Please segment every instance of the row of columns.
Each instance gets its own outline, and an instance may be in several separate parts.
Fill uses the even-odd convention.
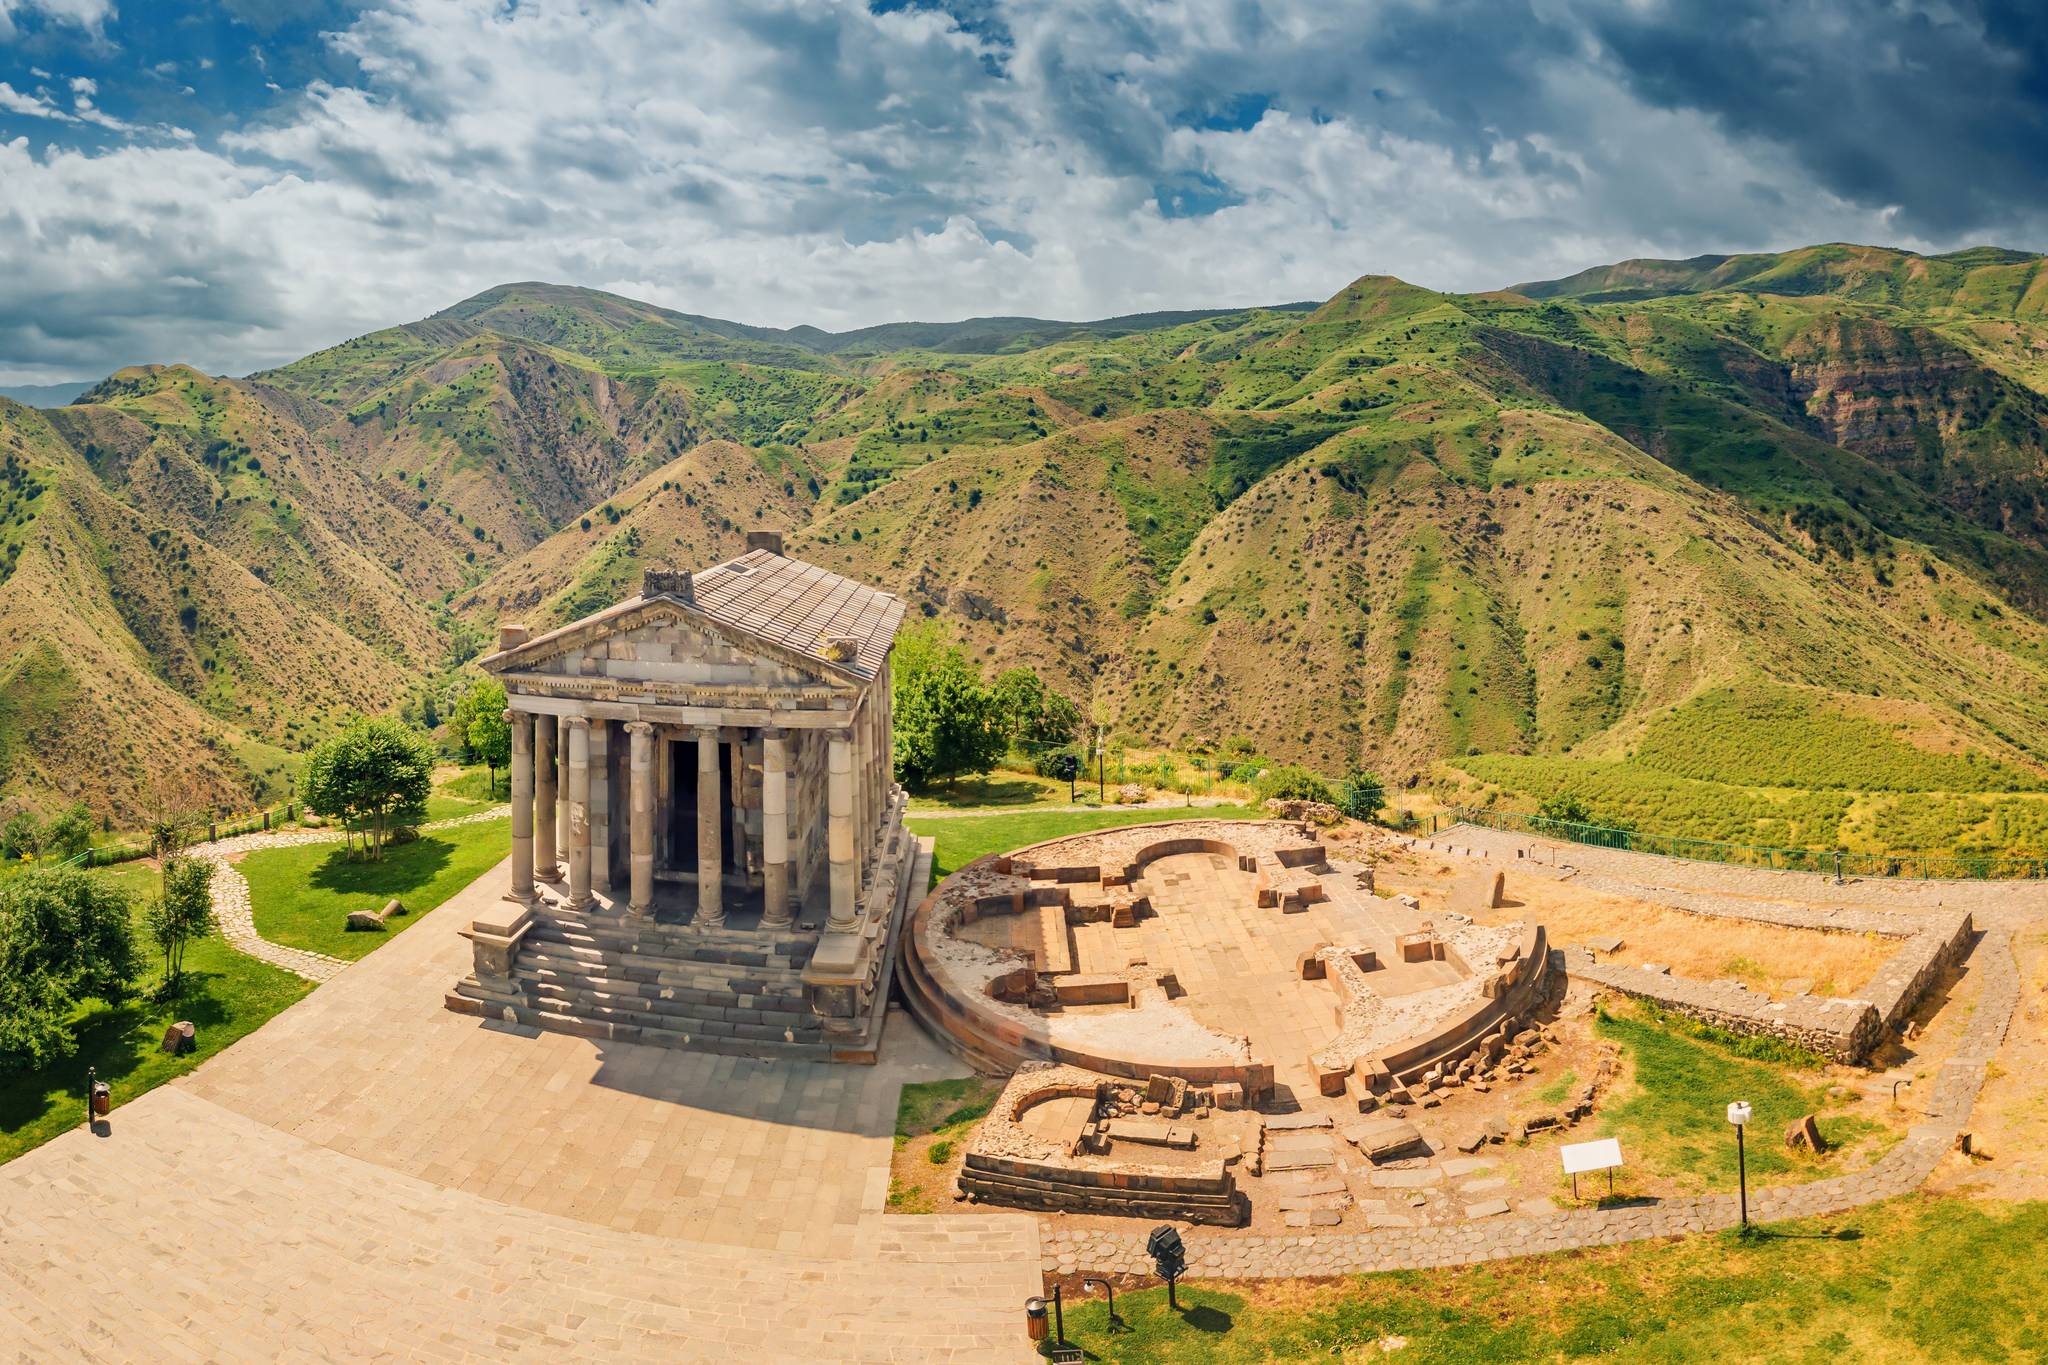
[[[560,833],[571,907],[585,909],[593,902],[593,759],[607,752],[602,735],[592,736],[589,718],[506,711],[512,732],[512,898],[530,902],[537,881],[556,881],[566,875],[557,857]],[[763,731],[763,929],[786,929],[794,920],[789,829],[791,770],[787,732],[771,728]],[[843,931],[854,926],[858,887],[856,830],[866,825],[856,811],[851,731],[832,734],[828,759],[828,854],[830,869],[830,928]],[[697,908],[693,923],[706,928],[721,928],[725,919],[722,891],[724,781],[718,728],[697,729]],[[656,804],[653,724],[635,721],[623,726],[628,738],[628,909],[645,914],[652,908]],[[566,775],[566,803],[558,786],[558,739],[562,745],[560,772]],[[874,801],[871,770],[860,785],[868,804]],[[608,884],[608,858],[599,858],[599,876]],[[566,804],[566,827],[558,831],[558,811]]]

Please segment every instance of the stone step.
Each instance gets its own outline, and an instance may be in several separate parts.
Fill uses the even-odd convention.
[[[527,938],[582,944],[610,951],[629,952],[670,961],[745,967],[803,966],[815,948],[815,938],[753,934],[723,931],[697,931],[679,927],[653,926],[629,927],[610,922],[575,919],[555,914],[536,915]]]
[[[546,967],[562,973],[604,977],[615,982],[701,991],[705,993],[800,998],[804,992],[800,974],[711,964],[672,963],[630,954],[610,954],[597,950],[544,942],[523,945],[518,962]]]
[[[567,996],[587,997],[657,1013],[718,1018],[727,1017],[755,1022],[811,1017],[807,1002],[798,997],[765,998],[731,993],[637,990],[634,983],[620,983],[597,977],[557,973],[548,968],[521,964],[515,968],[514,979],[535,988],[544,986]]]
[[[524,1004],[507,1005],[479,998],[470,984],[461,982],[443,1003],[451,1010],[484,1018],[505,1019],[532,1028],[598,1040],[631,1043],[732,1056],[827,1061],[833,1060],[834,1045],[823,1042],[788,1042],[726,1036],[650,1025],[637,1025],[606,1018],[586,1018]]]
[[[574,963],[537,955],[521,958],[514,972],[557,983],[566,988],[621,996],[632,995],[653,1002],[672,1002],[687,1005],[731,1005],[773,1011],[803,1011],[808,1004],[800,987],[761,989],[753,982],[744,990],[724,981],[689,985],[666,981],[644,981],[609,970],[604,964]]]
[[[554,983],[520,981],[528,1001],[534,1008],[590,1020],[601,1020],[647,1028],[667,1029],[687,1034],[765,1041],[803,1041],[820,1035],[823,1023],[814,1016],[766,1015],[758,1011],[722,1010],[714,1008],[654,1009],[630,998],[608,998],[591,993],[565,991]]]

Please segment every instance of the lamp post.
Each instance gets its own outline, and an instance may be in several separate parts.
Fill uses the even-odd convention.
[[[1186,1267],[1185,1246],[1176,1229],[1169,1225],[1158,1225],[1148,1237],[1147,1252],[1154,1262],[1156,1272],[1167,1281],[1170,1310],[1179,1311],[1175,1293],[1177,1279]]]
[[[1121,1325],[1114,1306],[1114,1287],[1107,1279],[1083,1277],[1081,1283],[1084,1288],[1093,1285],[1101,1286],[1107,1297],[1107,1311],[1109,1327],[1114,1330]]]
[[[1737,1138],[1739,1191],[1741,1226],[1746,1230],[1749,1224],[1747,1213],[1746,1186],[1746,1158],[1744,1144],[1744,1129],[1752,1114],[1752,1107],[1748,1102],[1734,1101],[1727,1106],[1727,1120],[1735,1129]]]

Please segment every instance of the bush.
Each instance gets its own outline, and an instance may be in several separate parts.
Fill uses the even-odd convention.
[[[0,885],[0,1068],[36,1069],[70,1055],[77,1047],[68,1023],[81,1000],[94,997],[115,1005],[124,1002],[140,966],[131,930],[132,905],[128,894],[109,881],[73,868],[27,872]]]
[[[1272,800],[1303,800],[1335,805],[1333,796],[1327,783],[1318,775],[1300,765],[1281,765],[1259,774],[1256,779],[1256,792],[1261,801]]]
[[[906,786],[919,787],[990,769],[1002,755],[1007,743],[996,695],[980,681],[962,649],[946,641],[935,623],[926,622],[899,636],[893,673],[894,757],[897,775]]]
[[[1385,806],[1385,791],[1383,783],[1372,773],[1357,771],[1347,776],[1338,790],[1335,804],[1349,818],[1361,821],[1372,821]]]
[[[1571,792],[1560,792],[1544,799],[1539,805],[1537,814],[1542,818],[1565,823],[1588,825],[1594,823],[1592,813],[1582,798]]]

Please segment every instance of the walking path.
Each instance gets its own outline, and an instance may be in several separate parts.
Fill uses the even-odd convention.
[[[471,959],[461,928],[498,901],[508,875],[503,863],[374,953],[193,1072],[116,1108],[100,1133],[76,1129],[0,1167],[0,1360],[787,1361],[1023,1361],[1022,1300],[1041,1291],[1037,1220],[1014,1212],[914,1218],[885,1212],[900,1086],[965,1073],[905,1016],[891,1019],[877,1067],[759,1061],[596,1041],[480,1021],[444,1010],[441,997]]]
[[[321,828],[247,833],[189,850],[190,856],[213,865],[211,888],[216,914],[224,940],[238,951],[317,983],[326,981],[351,964],[325,954],[274,943],[261,937],[255,927],[248,883],[230,860],[254,850],[341,842],[345,833]],[[509,812],[509,806],[501,806],[423,825],[424,832],[501,818]]]

